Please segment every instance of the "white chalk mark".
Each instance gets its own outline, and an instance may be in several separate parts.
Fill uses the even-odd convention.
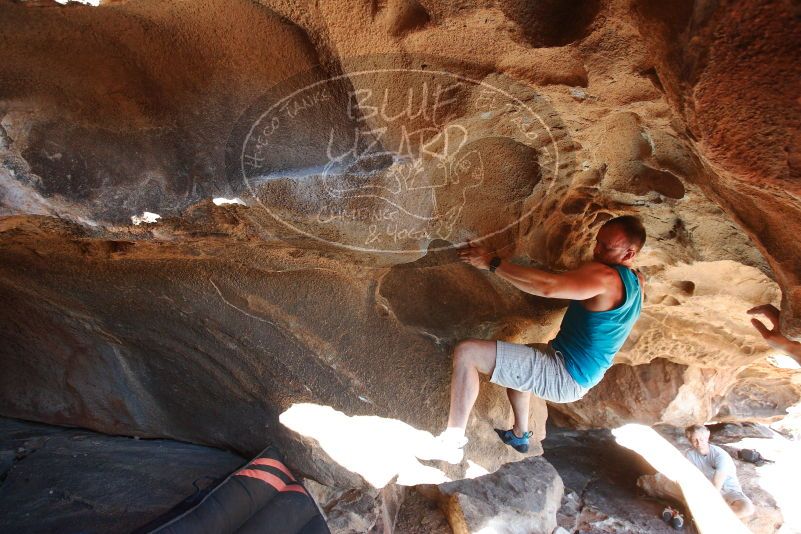
[[[436,345],[440,346],[446,343],[446,339],[440,337],[430,332],[424,330],[420,330],[420,333],[433,339]]]
[[[223,295],[218,287],[210,277],[209,281],[216,291],[222,300],[229,306],[233,308],[247,316],[257,320],[277,326],[269,320],[259,317],[248,312],[238,307],[227,300]]]
[[[213,197],[213,203],[218,206],[225,205],[237,204],[239,205],[246,206],[246,204],[243,200],[238,197],[232,198],[234,199],[230,199],[223,197]]]
[[[232,308],[249,317],[271,325],[286,335],[292,344],[301,350],[307,349],[300,344],[300,340],[297,337],[291,330],[264,318],[254,315],[230,302],[224,296],[217,285],[209,277],[209,281],[223,302]],[[338,372],[339,376],[345,376],[351,383],[351,388],[353,391],[357,387],[361,387],[360,381],[354,377],[351,373],[345,372]],[[321,359],[322,362],[335,371],[337,371],[335,363],[329,362],[324,359]],[[365,397],[359,396],[360,399],[370,404],[375,404]],[[306,389],[311,390],[306,385]]]
[[[132,223],[135,225],[139,225],[143,223],[152,224],[156,222],[162,217],[158,214],[146,211],[140,216],[135,215],[131,217]]]

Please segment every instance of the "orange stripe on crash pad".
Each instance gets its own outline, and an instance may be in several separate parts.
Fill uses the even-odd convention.
[[[270,473],[261,470],[245,469],[234,474],[236,475],[259,479],[273,487],[280,492],[286,492],[291,491],[306,494],[305,490],[300,486],[296,484],[287,484],[280,478]]]
[[[290,484],[285,487],[282,491],[285,492],[296,492],[305,495],[307,494],[305,490],[302,486],[295,484]]]
[[[292,480],[296,480],[292,474],[284,464],[278,460],[266,458],[258,458],[250,463],[250,465],[263,465],[273,467],[279,470],[288,476]]]

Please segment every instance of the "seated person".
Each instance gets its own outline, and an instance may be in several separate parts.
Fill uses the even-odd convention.
[[[705,475],[721,493],[723,498],[738,518],[744,518],[753,514],[755,510],[753,503],[743,492],[736,474],[736,469],[733,459],[724,450],[717,446],[709,443],[710,432],[704,425],[693,425],[685,429],[685,434],[692,447],[686,454],[687,459]]]

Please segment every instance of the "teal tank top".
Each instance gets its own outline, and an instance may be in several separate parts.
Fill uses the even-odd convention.
[[[611,310],[596,312],[586,310],[580,301],[571,301],[563,318],[559,332],[551,344],[554,349],[562,353],[567,371],[579,385],[588,388],[598,383],[612,363],[614,356],[625,342],[641,311],[641,289],[637,275],[628,267],[618,265],[614,267],[621,277],[626,295],[625,300],[620,306]]]

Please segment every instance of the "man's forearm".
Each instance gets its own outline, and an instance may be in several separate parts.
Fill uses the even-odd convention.
[[[724,472],[719,470],[714,473],[713,477],[712,482],[716,489],[720,490],[728,475]]]
[[[530,267],[526,267],[514,264],[504,259],[499,266],[495,269],[495,274],[507,281],[519,289],[528,293],[540,296],[547,297],[555,286],[557,281],[555,275],[546,271]]]

